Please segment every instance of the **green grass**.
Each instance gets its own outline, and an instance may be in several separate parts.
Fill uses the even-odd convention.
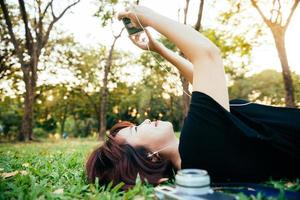
[[[97,142],[86,140],[63,140],[56,142],[30,143],[24,144],[20,143],[16,144],[0,144],[0,161],[1,175],[10,172],[20,171],[24,172],[8,178],[0,177],[0,199],[76,199],[105,199],[116,199],[120,198],[131,199],[135,196],[148,196],[152,194],[152,188],[139,184],[125,195],[116,188],[103,188],[97,185],[87,184],[84,168],[85,161],[88,154],[97,144]]]
[[[95,184],[87,184],[84,166],[88,153],[97,145],[97,142],[86,139],[82,140],[81,139],[61,140],[54,142],[27,143],[5,144],[0,144],[0,199],[26,199],[30,200],[35,199],[154,199],[152,186],[141,184],[139,181],[134,188],[125,193],[119,190],[119,186],[105,188]],[[286,181],[270,182],[274,187],[288,189],[299,190],[299,182],[295,183],[291,183]],[[249,199],[263,199],[260,195]],[[248,199],[241,194],[241,199]],[[4,178],[3,175],[12,176]],[[8,174],[13,172],[16,174]]]

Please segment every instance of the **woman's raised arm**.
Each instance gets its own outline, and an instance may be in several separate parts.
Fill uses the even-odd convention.
[[[144,41],[140,39],[140,35],[138,34],[139,35],[130,36],[130,38],[135,45],[144,50],[148,50],[155,52],[159,54],[176,67],[185,78],[192,84],[193,80],[193,64],[186,59],[171,50],[166,47],[161,43],[154,39],[150,33],[146,28],[145,30],[146,34],[148,37],[148,41]]]
[[[219,49],[209,40],[191,27],[177,22],[167,17],[161,15],[146,7],[140,6],[132,5],[127,11],[119,13],[118,18],[120,19],[124,17],[130,18],[132,23],[134,27],[140,27],[140,22],[143,27],[149,26],[152,27],[166,37],[171,41],[182,51],[186,58],[194,64],[201,59],[201,55],[205,56],[212,56],[212,54],[219,54]]]
[[[223,62],[220,54],[220,50],[208,39],[191,27],[177,22],[169,18],[159,14],[146,7],[134,5],[126,11],[119,13],[119,18],[125,17],[130,18],[134,26],[139,27],[140,25],[145,26],[150,26],[165,36],[181,50],[185,56],[193,65],[193,91],[203,92],[211,97],[227,110],[230,111],[229,106],[229,101],[228,92]]]

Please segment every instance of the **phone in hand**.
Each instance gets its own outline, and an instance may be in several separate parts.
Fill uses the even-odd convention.
[[[128,18],[122,18],[122,20],[124,24],[125,28],[126,28],[129,35],[133,35],[139,33],[139,32],[143,32],[143,29],[142,28],[138,28],[134,27],[133,26],[130,19]]]

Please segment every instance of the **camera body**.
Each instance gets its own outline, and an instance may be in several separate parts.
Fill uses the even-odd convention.
[[[133,35],[139,33],[139,32],[143,32],[143,29],[142,28],[138,28],[134,27],[133,26],[130,19],[128,18],[122,18],[122,20],[124,24],[125,28],[126,28],[129,35]]]
[[[210,184],[210,178],[206,171],[198,169],[184,169],[178,171],[175,177],[176,186],[158,186],[154,189],[157,199],[162,200],[238,200],[235,196],[227,194],[220,192],[216,192],[211,189]]]

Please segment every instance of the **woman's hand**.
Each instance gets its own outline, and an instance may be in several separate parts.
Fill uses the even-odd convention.
[[[145,40],[147,38],[141,38],[141,34],[143,33],[134,34],[136,35],[129,36],[131,40],[135,45],[144,50],[148,50],[148,46],[150,50],[158,53],[161,48],[161,44],[153,38],[149,31],[145,27],[145,31],[149,41]]]
[[[130,19],[133,26],[137,28],[141,28],[141,24],[144,27],[149,26],[150,21],[150,17],[154,14],[154,11],[146,7],[142,6],[135,5],[133,4],[124,11],[118,13],[118,19],[120,20],[123,18],[128,18]]]

